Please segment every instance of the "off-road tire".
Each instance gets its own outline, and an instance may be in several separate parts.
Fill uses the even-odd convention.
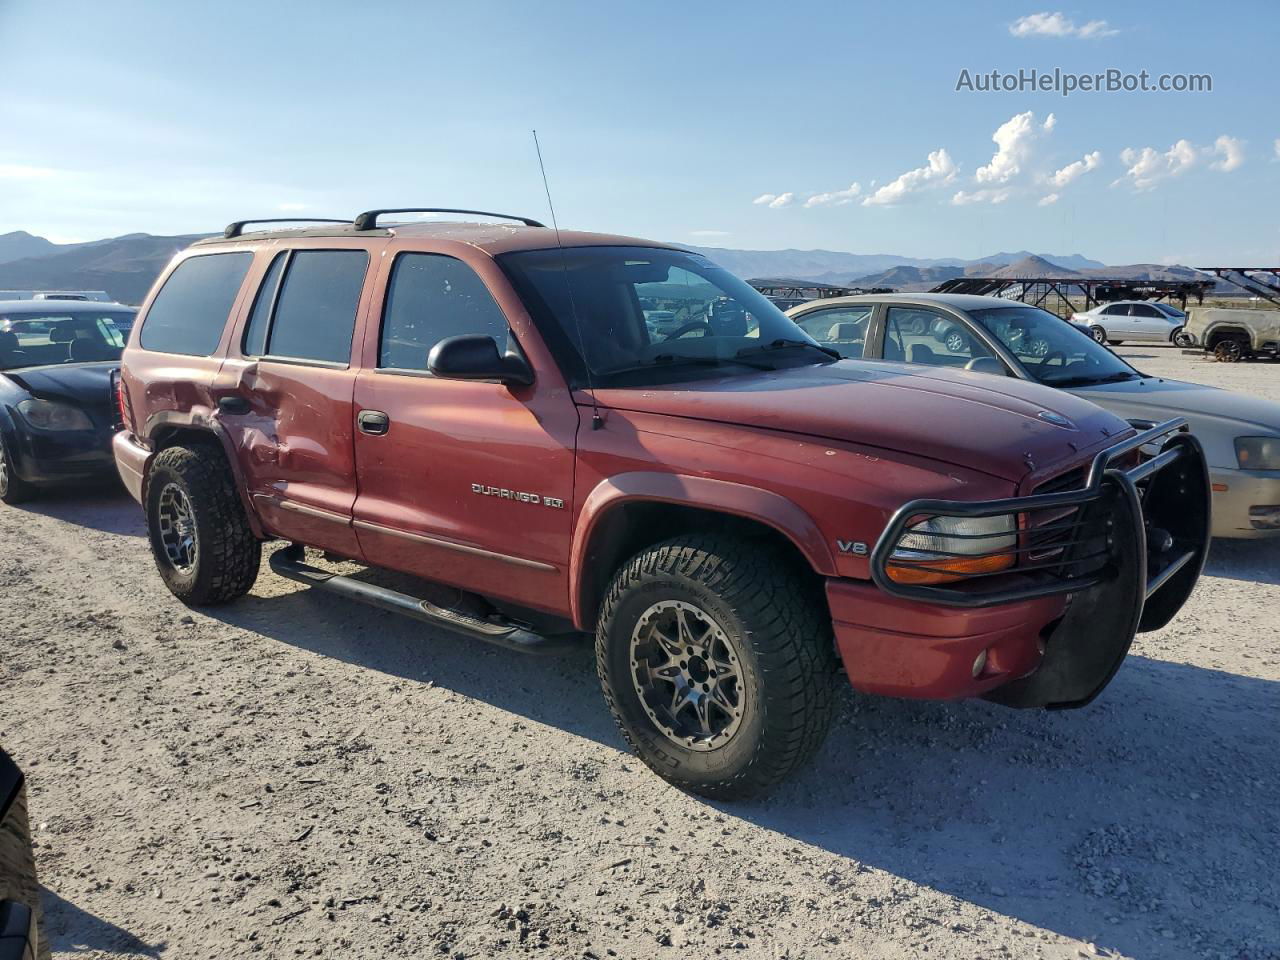
[[[717,800],[743,799],[778,784],[808,760],[820,746],[831,723],[837,662],[823,594],[777,556],[746,540],[714,535],[691,535],[662,542],[637,554],[616,574],[601,605],[596,638],[597,667],[606,700],[626,740],[653,771],[677,787]],[[631,636],[644,612],[656,603],[673,600],[694,604],[715,619],[735,644],[741,676],[740,699],[743,715],[735,732],[723,745],[701,752],[680,746],[657,726],[636,687],[631,652]]]
[[[193,606],[219,605],[239,598],[250,590],[258,575],[262,544],[255,538],[235,488],[232,473],[221,450],[210,443],[190,447],[172,446],[156,456],[147,478],[146,509],[149,538],[157,568],[168,589],[183,603]],[[199,551],[189,572],[177,569],[168,557],[159,531],[158,509],[162,493],[172,483],[185,495],[194,517],[195,536]]]
[[[0,502],[10,505],[16,505],[32,499],[36,494],[38,488],[19,477],[15,473],[12,459],[8,457],[3,438],[0,435]]]

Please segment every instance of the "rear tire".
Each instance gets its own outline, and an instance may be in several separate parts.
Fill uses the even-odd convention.
[[[1109,346],[1117,346],[1122,345],[1123,341],[1116,340],[1112,340],[1108,339],[1106,344]]]
[[[0,502],[10,505],[16,505],[32,499],[37,494],[37,488],[18,476],[14,470],[13,462],[8,456],[3,439],[0,436]]]
[[[1105,330],[1099,326],[1095,325],[1090,327],[1090,335],[1098,344],[1105,344],[1107,341],[1107,336]]]
[[[774,786],[797,770],[820,747],[832,719],[836,662],[830,624],[820,597],[794,570],[756,545],[730,537],[691,535],[660,543],[634,556],[614,578],[601,605],[596,642],[597,666],[605,697],[625,738],[653,771],[677,787],[715,799],[742,799]]]
[[[1224,363],[1233,363],[1241,361],[1245,358],[1247,351],[1246,344],[1238,337],[1224,337],[1215,344],[1213,351],[1215,359]]]
[[[260,564],[261,544],[253,535],[222,451],[210,444],[191,447],[172,447],[161,452],[154,461],[147,479],[146,510],[150,543],[157,568],[168,589],[185,604],[196,606],[224,604],[245,595],[255,582]]]

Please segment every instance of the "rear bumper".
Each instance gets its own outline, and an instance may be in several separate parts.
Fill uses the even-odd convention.
[[[1228,469],[1211,469],[1210,476],[1214,488],[1213,495],[1212,533],[1214,537],[1256,539],[1261,538],[1280,537],[1280,471],[1248,471]]]
[[[1060,618],[1068,602],[1063,596],[1047,597],[990,607],[961,609],[892,597],[867,582],[830,578],[825,586],[837,647],[850,683],[861,692],[896,697],[951,700],[981,696],[1004,684],[1035,671],[1043,656],[1045,635]]]
[[[128,432],[123,430],[116,433],[112,441],[112,447],[115,465],[121,480],[131,496],[140,503],[143,499],[144,483],[152,453],[137,443]]]

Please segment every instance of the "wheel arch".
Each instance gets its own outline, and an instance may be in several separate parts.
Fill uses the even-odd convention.
[[[229,436],[217,423],[210,421],[198,423],[178,421],[163,421],[153,426],[148,437],[153,457],[164,450],[177,446],[214,446],[220,449],[233,476],[233,482],[254,536],[260,539],[268,539],[248,495],[245,477]],[[142,504],[146,505],[148,476],[143,478]]]
[[[709,529],[760,539],[770,546],[779,547],[803,574],[816,579],[836,575],[834,558],[815,522],[797,505],[777,493],[727,481],[655,472],[635,472],[616,476],[600,482],[584,500],[571,550],[569,571],[571,616],[576,626],[584,630],[594,629],[597,611],[612,576],[625,560],[646,547],[684,532]]]
[[[1247,329],[1233,324],[1218,324],[1208,329],[1204,336],[1205,348],[1211,350],[1219,344],[1223,339],[1242,339],[1250,350],[1253,342],[1251,335]]]

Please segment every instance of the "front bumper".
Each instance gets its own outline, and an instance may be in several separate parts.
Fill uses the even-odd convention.
[[[144,483],[152,453],[137,443],[127,431],[121,430],[116,433],[111,441],[115,465],[121,480],[126,489],[135,500],[142,504],[144,491]]]
[[[113,468],[110,431],[104,428],[72,431],[40,431],[25,428],[16,430],[12,466],[21,479],[34,484],[54,484],[102,478],[111,475]]]
[[[982,502],[912,500],[897,511],[871,554],[872,579],[883,595],[906,604],[896,622],[911,626],[906,630],[865,615],[842,616],[843,605],[831,600],[837,640],[854,686],[899,695],[950,698],[981,694],[1012,706],[1072,707],[1087,704],[1106,686],[1126,656],[1135,633],[1164,627],[1185,603],[1201,572],[1209,539],[1209,479],[1202,448],[1180,418],[1139,433],[1097,454],[1080,489]],[[991,517],[1014,514],[1020,522],[1015,546],[1000,549],[1016,556],[1016,566],[1007,572],[971,575],[957,585],[907,585],[892,579],[893,553],[908,527],[927,517]],[[940,610],[949,610],[955,626],[921,628],[943,620]],[[1139,449],[1158,451],[1140,460]]]
[[[1213,514],[1212,533],[1213,537],[1254,539],[1280,536],[1280,471],[1252,471],[1212,468],[1209,474],[1213,487]]]

